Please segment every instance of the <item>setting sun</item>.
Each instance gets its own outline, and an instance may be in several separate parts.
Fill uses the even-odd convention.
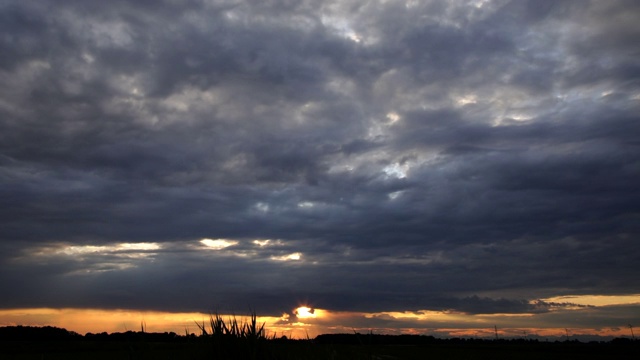
[[[303,306],[298,308],[294,310],[294,314],[299,318],[314,318],[318,315],[315,314],[315,309]]]

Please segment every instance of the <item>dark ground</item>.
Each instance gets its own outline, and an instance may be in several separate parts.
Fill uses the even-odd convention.
[[[230,338],[217,341],[212,336],[179,336],[173,333],[153,333],[133,332],[110,334],[88,334],[84,336],[56,328],[13,327],[0,329],[0,359],[96,359],[266,359],[355,359],[385,360],[406,359],[444,359],[448,360],[465,359],[564,359],[640,359],[640,342],[622,338],[607,342],[595,342],[585,343],[574,341],[543,342],[531,340],[438,339],[428,336],[396,336],[360,334],[321,335],[312,340],[263,339],[251,341]]]

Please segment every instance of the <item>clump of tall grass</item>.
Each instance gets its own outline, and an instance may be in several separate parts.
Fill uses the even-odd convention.
[[[255,312],[251,311],[249,317],[241,317],[239,321],[235,314],[225,318],[217,312],[210,314],[208,321],[195,322],[201,333],[199,339],[205,341],[209,349],[206,353],[211,354],[213,359],[264,360],[313,360],[322,359],[349,360],[372,359],[372,354],[370,348],[366,355],[361,347],[352,348],[348,346],[338,349],[331,344],[325,345],[314,344],[307,334],[306,339],[295,340],[283,338],[277,339],[275,332],[268,336],[266,334],[265,323],[259,323]],[[340,354],[336,351],[340,349]]]
[[[195,322],[201,332],[201,337],[206,338],[211,340],[212,349],[217,359],[263,359],[271,357],[267,354],[265,323],[259,324],[257,320],[257,316],[255,311],[251,311],[248,319],[244,318],[239,322],[235,315],[230,316],[226,321],[218,312],[209,315],[208,329],[203,319],[202,323]]]

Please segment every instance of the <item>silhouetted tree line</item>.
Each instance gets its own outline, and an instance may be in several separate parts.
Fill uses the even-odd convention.
[[[161,342],[169,342],[182,341],[188,339],[188,337],[180,336],[173,332],[155,333],[128,331],[123,333],[113,333],[109,334],[105,332],[96,334],[88,333],[84,336],[85,339],[95,341],[104,341],[119,342],[136,341]],[[192,335],[191,338],[195,338],[195,335]]]
[[[41,327],[21,326],[10,326],[6,327],[0,327],[0,341],[51,341],[74,340],[82,339],[82,335],[75,332],[60,328],[48,326]]]
[[[88,333],[83,336],[75,332],[60,328],[48,326],[43,327],[21,326],[9,326],[7,327],[0,327],[0,341],[78,341],[83,340],[113,342],[124,342],[142,340],[152,342],[161,342],[182,341],[195,338],[195,335],[183,336],[179,336],[173,332],[158,333],[138,332],[129,331],[122,333]]]
[[[435,337],[423,335],[394,335],[372,334],[365,334],[355,333],[353,334],[325,334],[319,335],[315,338],[315,342],[322,344],[360,345],[412,345],[431,344],[439,341]]]
[[[153,342],[179,342],[205,340],[206,336],[197,336],[193,334],[185,335],[179,335],[173,332],[156,333],[127,331],[122,333],[88,333],[84,335],[61,328],[46,326],[42,327],[22,326],[0,327],[0,341],[27,341],[31,342],[48,341],[81,341],[104,342],[134,342],[138,341]],[[311,341],[318,344],[363,345],[418,345],[441,344],[509,344],[516,345],[546,343],[537,339],[527,339],[521,338],[509,339],[457,338],[437,338],[426,335],[390,335],[367,333],[369,334],[354,333],[352,334],[325,334],[319,335]],[[640,341],[628,338],[616,338],[606,342],[602,341],[598,342],[593,341],[589,344],[638,345]],[[552,343],[569,345],[574,344],[585,344],[576,340],[566,341],[557,340]],[[271,339],[270,341],[284,342],[300,340],[289,340],[284,337]]]
[[[586,343],[575,340],[556,340],[552,342],[544,341],[537,339],[515,338],[509,339],[503,338],[499,339],[487,338],[438,338],[426,335],[389,335],[368,333],[370,334],[353,333],[355,334],[325,334],[319,335],[315,338],[315,342],[321,344],[360,345],[419,345],[442,344],[460,345],[467,344],[505,344],[518,345],[551,344],[578,345]],[[639,345],[640,341],[629,339],[631,338],[615,338],[609,341],[592,341],[588,344],[597,344],[630,345],[634,344]]]

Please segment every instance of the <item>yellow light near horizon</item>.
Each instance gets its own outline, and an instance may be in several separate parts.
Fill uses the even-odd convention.
[[[280,316],[258,316],[257,323],[265,323],[266,334],[279,337],[284,335],[293,339],[313,338],[320,334],[352,332],[354,329],[360,332],[367,331],[373,327],[377,333],[400,334],[431,334],[439,336],[481,336],[493,337],[497,325],[500,336],[522,337],[524,333],[534,336],[565,336],[566,328],[556,328],[553,322],[538,321],[530,317],[526,322],[512,321],[513,317],[505,318],[487,317],[463,314],[447,314],[435,311],[405,312],[368,313],[356,312],[337,312],[305,306],[301,306],[293,311],[295,317],[284,314]],[[146,332],[174,332],[182,336],[187,332],[199,335],[201,331],[195,323],[208,323],[210,314],[202,313],[178,313],[132,310],[122,310],[30,308],[0,310],[0,326],[54,326],[83,334],[88,333],[139,331],[143,325]],[[571,335],[629,336],[629,329],[624,327],[599,328],[570,326],[569,331]],[[389,327],[375,327],[377,318],[385,322]],[[238,322],[248,321],[247,317],[238,316]],[[235,315],[220,314],[227,320]],[[425,326],[425,319],[428,323],[428,330]],[[544,316],[554,316],[550,312]]]
[[[299,318],[315,318],[317,315],[314,309],[308,307],[302,306],[294,310],[294,314]]]
[[[621,305],[640,304],[640,294],[635,294],[631,295],[574,295],[560,296],[543,299],[542,300],[546,302],[565,303],[571,303],[580,305],[597,306],[608,306]]]
[[[195,323],[208,323],[209,314],[194,312],[183,312],[179,313],[152,311],[129,310],[123,309],[106,310],[100,309],[84,309],[64,308],[60,309],[48,308],[27,308],[25,309],[12,309],[0,310],[0,326],[51,326],[63,328],[82,334],[89,333],[140,331],[143,323],[145,332],[174,332],[183,336],[185,332],[200,334],[200,330]],[[282,321],[281,317],[257,316],[257,322],[266,324],[265,328],[269,328]],[[239,316],[238,321],[245,321],[245,317]],[[222,314],[225,318],[233,316]]]
[[[195,321],[203,318],[206,314],[196,313],[169,313],[149,311],[122,310],[79,309],[65,308],[61,309],[47,308],[37,308],[33,309],[16,309],[0,310],[0,326],[22,325],[27,326],[52,326],[59,327],[82,334],[89,332],[97,333],[106,332],[110,333],[114,332],[137,331],[141,330],[141,323],[146,323],[145,331],[152,332],[158,332],[173,331],[184,335],[185,329],[196,332]]]

